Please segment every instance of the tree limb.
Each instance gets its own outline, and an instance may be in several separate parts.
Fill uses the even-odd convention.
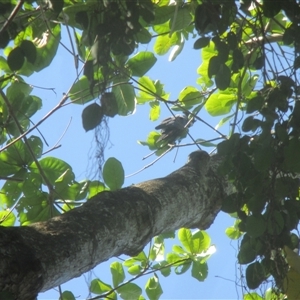
[[[178,170],[165,177],[148,181],[111,192],[101,192],[81,206],[46,222],[36,223],[30,226],[18,227],[1,227],[0,232],[0,291],[7,291],[16,299],[33,300],[40,291],[45,291],[63,283],[91,269],[100,263],[113,257],[123,254],[134,255],[140,252],[152,237],[162,233],[178,229],[182,227],[206,229],[212,224],[220,209],[222,199],[228,193],[230,186],[217,173],[217,169],[220,159],[217,155],[210,157],[205,151],[197,151],[190,154],[188,163]]]

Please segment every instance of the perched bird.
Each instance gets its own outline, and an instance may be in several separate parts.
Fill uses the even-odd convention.
[[[194,121],[189,120],[188,114],[189,113],[184,113],[186,114],[177,115],[167,118],[161,122],[162,123],[155,127],[156,130],[160,129],[161,131],[161,136],[157,139],[156,143],[157,143],[161,142],[163,146],[164,145],[169,144],[173,144],[177,141],[175,140],[180,140],[186,136],[188,132],[188,128],[192,125]],[[191,122],[188,124],[189,121]]]

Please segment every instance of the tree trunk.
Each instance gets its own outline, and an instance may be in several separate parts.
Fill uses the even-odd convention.
[[[191,153],[187,164],[178,170],[165,177],[148,181],[112,192],[103,192],[95,196],[80,207],[45,222],[36,223],[30,226],[18,227],[2,227],[0,231],[0,292],[6,291],[7,299],[15,299],[32,300],[37,296],[38,292],[50,289],[80,275],[114,256],[118,256],[122,254],[134,255],[140,252],[152,237],[162,233],[175,230],[182,227],[206,229],[211,225],[220,209],[222,199],[227,193],[229,187],[226,181],[216,173],[220,159],[217,155],[210,157],[204,150]]]

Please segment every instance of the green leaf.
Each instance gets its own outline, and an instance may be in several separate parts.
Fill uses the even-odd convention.
[[[112,287],[108,284],[105,283],[99,279],[93,279],[90,285],[90,292],[100,295],[100,294],[111,291],[112,289]],[[111,295],[110,296],[111,298]]]
[[[84,108],[84,109],[82,112],[82,120],[83,128],[87,131],[91,130],[95,128],[101,123],[103,116],[103,110],[101,106],[96,103],[94,103]]]
[[[35,46],[31,41],[27,40],[23,40],[20,46],[21,50],[22,50],[23,54],[26,58],[31,64],[34,64],[35,61],[37,56],[37,51]]]
[[[153,243],[152,247],[150,249],[149,259],[154,261],[155,260],[160,261],[164,260],[164,252],[165,248],[164,241],[161,237],[155,237]]]
[[[238,226],[232,226],[227,228],[226,228],[225,232],[227,236],[231,239],[235,240],[240,238],[242,234],[243,233],[239,230]]]
[[[4,151],[0,153],[0,175],[4,177],[9,176],[14,174],[22,168],[20,165],[19,165],[14,161],[8,160],[7,151]]]
[[[192,277],[194,277],[196,279],[201,282],[205,280],[208,274],[208,268],[207,263],[202,263],[195,261],[193,261],[192,268]]]
[[[149,77],[145,76],[143,76],[138,80],[140,91],[139,89],[139,93],[137,97],[137,100],[139,104],[143,104],[146,102],[156,100],[156,87],[154,83]]]
[[[112,89],[112,91],[114,94],[116,98],[118,105],[118,114],[124,116],[125,116],[134,112],[136,103],[135,98],[135,92],[133,86],[129,83],[123,78],[120,77],[115,80],[114,81],[114,85]]]
[[[192,237],[193,249],[193,253],[196,254],[202,253],[202,252],[207,250],[209,248],[211,241],[211,240],[208,234],[204,231],[197,231],[193,233]]]
[[[282,215],[279,211],[275,210],[274,211],[266,215],[267,221],[267,231],[272,235],[279,235],[282,231],[284,227],[284,219]]]
[[[76,299],[73,293],[69,291],[64,291],[60,297],[59,296],[59,300],[76,300]]]
[[[221,65],[223,65],[219,57],[218,56],[214,56],[209,59],[209,60],[207,72],[208,77],[211,78],[212,76],[217,74],[220,69]]]
[[[232,94],[234,93],[219,92],[219,93],[212,94],[208,99],[205,105],[205,107],[208,113],[213,116],[218,116],[228,114],[231,110],[232,106],[236,103],[237,100],[236,95]]]
[[[124,170],[120,161],[119,162],[116,158],[110,157],[105,163],[103,169],[103,178],[106,185],[112,190],[116,190],[121,188],[124,182]]]
[[[228,88],[230,84],[231,76],[231,72],[229,68],[228,68],[226,64],[221,64],[218,71],[215,76],[215,81],[217,88],[221,89],[219,90],[224,90]]]
[[[178,7],[177,14],[175,12],[172,19],[171,17],[170,26],[170,33],[171,33],[185,29],[187,26],[191,24],[192,20],[192,15],[191,15],[189,6],[183,6],[180,8],[178,3],[177,6],[178,4],[177,9]]]
[[[7,58],[7,63],[11,70],[13,71],[17,71],[21,69],[25,61],[24,53],[20,47],[16,47],[10,52]]]
[[[266,299],[261,297],[261,296],[256,293],[247,293],[249,294],[245,294],[243,300],[265,300],[263,299],[267,300]],[[274,300],[275,300],[275,298],[271,298]]]
[[[25,197],[36,197],[41,194],[42,190],[42,179],[41,175],[36,173],[28,172],[25,176],[23,185],[22,190],[24,194]]]
[[[190,86],[186,86],[180,93],[178,99],[184,106],[190,107],[200,103],[203,101],[203,97],[199,91],[199,90],[194,87]]]
[[[157,150],[158,146],[156,144],[157,139],[159,138],[161,134],[157,133],[159,132],[153,131],[151,132],[150,132],[147,138],[147,140],[146,142],[140,141],[138,141],[138,143],[144,146],[148,146],[150,150]]]
[[[143,44],[147,44],[151,41],[152,37],[152,36],[149,31],[145,28],[143,27],[136,35],[136,41],[139,43]]]
[[[162,261],[157,264],[153,265],[153,269],[155,269],[159,270],[164,277],[168,277],[171,273],[171,267],[169,266],[167,267],[165,266],[169,264],[165,261]]]
[[[19,98],[21,94],[24,98],[26,97],[30,94],[33,89],[31,86],[26,83],[22,81],[16,81],[12,83],[11,84],[7,89],[7,96],[10,102],[13,103],[18,99],[20,99]],[[19,103],[18,103],[19,105],[21,104]]]
[[[142,289],[137,285],[133,283],[126,283],[128,284],[124,285],[117,289],[117,293],[119,294],[122,299],[128,300],[132,300],[139,299],[139,298],[142,293]]]
[[[175,9],[175,5],[170,6],[164,5],[160,7],[158,5],[155,9],[155,18],[152,22],[153,25],[160,25],[166,22],[171,19],[174,15]]]
[[[155,121],[159,118],[160,114],[160,102],[158,101],[151,101],[150,104],[151,109],[150,110],[150,119],[151,121]]]
[[[192,263],[192,261],[190,260],[186,260],[186,261],[178,263],[179,264],[176,264],[175,270],[175,274],[177,275],[181,275],[188,271],[189,270]]]
[[[138,53],[132,57],[128,60],[127,65],[131,70],[132,72],[132,76],[136,76],[141,77],[145,75],[153,66],[156,62],[157,60],[153,53],[147,51],[143,51]]]
[[[263,235],[266,229],[266,223],[262,215],[251,215],[246,218],[246,224],[247,232],[250,236],[255,238]]]
[[[178,230],[178,237],[180,241],[184,247],[188,252],[193,253],[193,247],[192,234],[190,229],[182,228]]]
[[[27,214],[26,212],[26,217],[21,221],[22,226],[25,226],[38,222],[46,221],[56,216],[60,215],[60,214],[56,208],[52,206],[48,205],[48,200],[45,195],[43,195],[43,199],[40,203],[40,205],[38,205],[32,209],[30,209]]]
[[[263,281],[265,277],[264,269],[260,262],[256,262],[249,265],[246,270],[246,278],[247,284],[250,289],[254,289],[258,288]]]
[[[289,141],[288,145],[284,147],[284,153],[283,158],[284,156],[283,166],[284,170],[291,172],[296,172],[296,173],[300,172],[300,161],[298,158],[300,155],[300,140],[297,138],[291,138]]]
[[[84,76],[80,78],[72,87],[69,94],[73,104],[84,104],[94,99],[96,97],[92,95],[90,91],[90,84],[86,76]],[[95,91],[94,91],[95,93],[97,92]]]
[[[0,225],[3,226],[9,227],[10,226],[14,226],[16,219],[16,218],[13,212],[11,211],[0,211]]]
[[[28,144],[30,145],[31,149],[32,150],[34,154],[37,159],[41,157],[43,152],[43,143],[41,139],[37,136],[30,136],[28,139]]]
[[[237,211],[239,207],[238,205],[239,201],[238,203],[237,193],[233,193],[223,198],[221,210],[227,213],[233,213]]]
[[[174,253],[183,254],[187,254],[187,251],[182,248],[181,246],[177,245],[173,245],[172,247],[172,251],[176,252]]]
[[[8,30],[3,30],[0,34],[0,48],[4,49],[8,44],[10,39],[9,35]]]
[[[88,198],[86,199],[89,199],[101,192],[105,190],[105,187],[103,183],[98,181],[90,181],[88,185]]]
[[[238,262],[241,264],[247,264],[253,261],[256,257],[256,253],[253,247],[251,240],[251,239],[247,234],[245,235],[244,235],[238,255]]]
[[[176,265],[180,265],[184,264],[188,261],[187,256],[182,256],[176,253],[168,253],[166,257],[166,259],[169,264]]]
[[[150,300],[158,300],[163,293],[163,291],[159,282],[159,279],[155,273],[154,274],[151,278],[149,278],[145,286],[145,290]]]
[[[141,273],[143,269],[140,265],[133,265],[129,267],[128,268],[127,270],[129,274],[135,276]]]
[[[210,41],[210,38],[208,37],[202,37],[198,39],[195,42],[193,47],[195,48],[193,49],[201,49],[209,45]]]
[[[55,182],[62,174],[68,170],[72,171],[72,170],[71,166],[62,160],[52,157],[48,157],[41,159],[39,162],[39,164],[51,184],[55,184]],[[29,168],[32,172],[39,173],[38,167],[37,166],[35,162],[33,162],[29,167]],[[75,175],[71,176],[74,177],[74,176]]]
[[[180,42],[181,38],[181,34],[177,32],[174,32],[171,36],[171,38],[168,34],[164,35],[159,35],[156,40],[154,46],[154,52],[159,55],[163,55],[167,53],[170,49],[173,46]]]
[[[125,275],[123,267],[121,263],[117,262],[113,262],[112,264],[111,262],[110,269],[112,275],[113,285],[114,289],[115,288],[124,281],[125,277]]]
[[[61,29],[59,24],[58,24],[51,28],[51,34],[48,34],[46,39],[40,39],[40,40],[36,42],[38,43],[37,50],[37,55],[36,59],[34,63],[34,69],[37,73],[38,72],[50,65],[50,64],[55,56],[57,51],[61,36]]]

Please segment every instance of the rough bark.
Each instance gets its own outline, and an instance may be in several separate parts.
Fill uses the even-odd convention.
[[[165,177],[148,181],[112,192],[103,192],[95,196],[80,207],[47,221],[23,227],[0,228],[0,291],[6,291],[15,299],[34,299],[39,291],[45,291],[78,276],[112,257],[124,254],[133,255],[138,253],[155,235],[184,227],[206,229],[211,225],[219,211],[222,199],[228,192],[228,187],[226,181],[218,175],[216,170],[220,159],[216,156],[210,157],[204,150],[191,153],[187,164],[178,170]]]

